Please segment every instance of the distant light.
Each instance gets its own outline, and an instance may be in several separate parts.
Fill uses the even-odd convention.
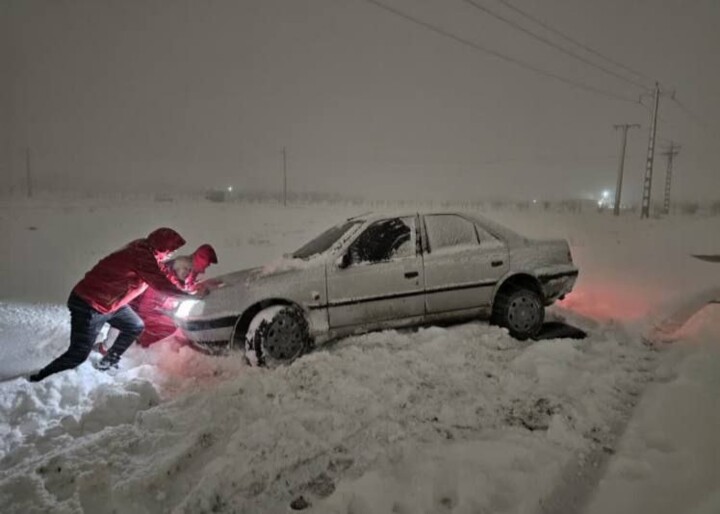
[[[228,192],[232,192],[233,189],[232,186],[230,186],[227,188]]]
[[[605,198],[609,197],[609,191],[605,190],[602,194],[603,198]]]
[[[601,207],[603,206],[603,201],[601,200],[599,201],[598,202],[598,206]]]
[[[536,198],[535,200],[534,198],[532,202],[534,203],[532,204],[534,204],[538,203],[537,202]]]

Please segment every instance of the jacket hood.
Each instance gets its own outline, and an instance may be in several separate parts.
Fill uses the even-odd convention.
[[[185,244],[185,240],[173,229],[163,227],[155,230],[148,235],[147,240],[151,247],[157,252],[173,252]]]
[[[192,257],[193,261],[193,267],[196,272],[203,273],[210,264],[217,264],[218,260],[214,248],[208,244],[203,244],[194,252]]]

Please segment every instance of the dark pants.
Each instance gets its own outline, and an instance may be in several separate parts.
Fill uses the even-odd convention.
[[[106,323],[119,330],[120,333],[104,358],[112,362],[117,362],[121,356],[144,329],[144,324],[140,317],[129,307],[125,306],[111,313],[103,314],[97,311],[77,295],[71,293],[67,305],[71,313],[71,327],[70,346],[67,351],[33,376],[34,381],[41,380],[55,373],[76,367],[85,361],[90,353],[102,327]]]

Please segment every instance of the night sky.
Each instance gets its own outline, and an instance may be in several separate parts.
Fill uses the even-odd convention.
[[[282,186],[282,147],[287,147],[289,189],[374,197],[467,199],[503,196],[532,199],[590,196],[614,188],[621,135],[612,124],[641,123],[628,137],[625,200],[639,202],[648,135],[650,111],[636,102],[641,93],[658,79],[667,96],[661,97],[658,146],[673,140],[683,146],[675,162],[676,199],[720,199],[720,172],[717,149],[720,138],[720,2],[713,0],[507,0],[516,7],[630,69],[618,67],[556,37],[498,0],[473,0],[478,4],[626,78],[622,79],[573,59],[461,0],[382,0],[385,5],[477,45],[599,91],[589,91],[537,73],[414,23],[365,0],[116,0],[1,0],[0,163],[4,188],[24,189],[28,147],[34,184],[38,190],[183,191],[232,186],[237,190],[279,190]],[[654,197],[660,200],[666,160],[657,156]]]

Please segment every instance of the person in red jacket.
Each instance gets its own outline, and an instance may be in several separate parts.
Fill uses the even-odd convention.
[[[149,289],[131,303],[132,308],[144,322],[145,329],[137,339],[137,343],[145,347],[172,335],[178,328],[170,314],[178,307],[178,299],[156,289]],[[218,262],[216,254],[212,246],[204,243],[192,255],[180,256],[166,262],[163,266],[168,274],[169,278],[183,289],[192,293],[197,292],[199,276],[203,274],[210,265]]]
[[[37,373],[29,377],[30,381],[37,382],[55,373],[74,368],[86,360],[92,349],[101,327],[106,323],[120,331],[112,346],[98,364],[98,369],[105,370],[116,366],[122,355],[144,329],[144,323],[128,305],[135,298],[141,294],[149,287],[175,296],[187,296],[185,292],[171,281],[161,267],[161,263],[173,252],[185,244],[185,240],[171,228],[161,228],[154,231],[146,238],[136,240],[99,261],[72,290],[67,304],[71,314],[71,334],[69,349]]]

